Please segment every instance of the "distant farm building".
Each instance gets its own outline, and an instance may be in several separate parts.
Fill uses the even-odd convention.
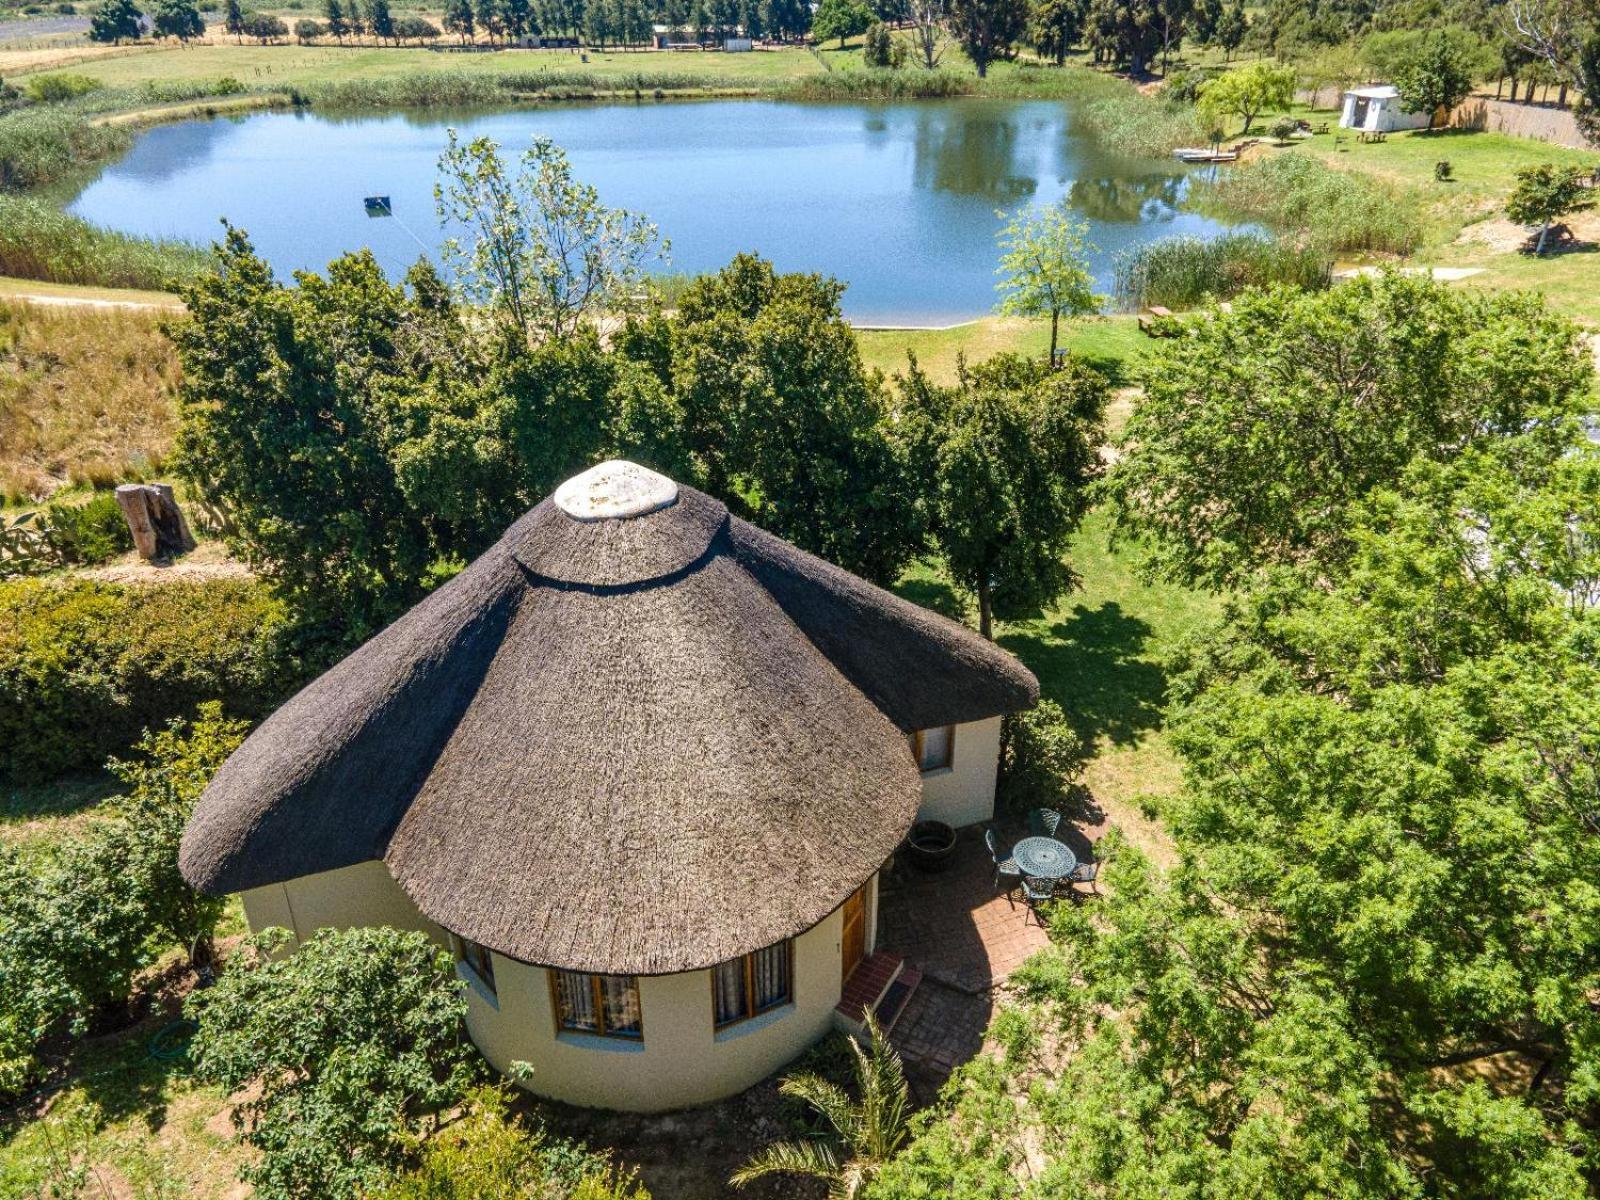
[[[1339,123],[1340,127],[1368,132],[1391,132],[1425,127],[1428,123],[1428,115],[1425,111],[1405,112],[1397,89],[1392,85],[1377,85],[1349,90],[1344,93],[1343,109]]]

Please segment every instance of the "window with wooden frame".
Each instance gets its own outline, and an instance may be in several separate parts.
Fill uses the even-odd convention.
[[[711,972],[714,1025],[719,1030],[790,1003],[793,998],[793,942],[787,940],[718,965]]]
[[[955,725],[948,725],[914,732],[912,736],[913,754],[922,773],[951,768],[953,764],[953,752],[955,736]]]
[[[637,977],[605,975],[551,969],[549,973],[553,1004],[558,1030],[632,1040],[642,1040],[642,1018]]]
[[[454,945],[456,959],[468,967],[487,991],[492,995],[497,995],[496,990],[492,953],[487,947],[458,935],[451,934],[451,939]]]

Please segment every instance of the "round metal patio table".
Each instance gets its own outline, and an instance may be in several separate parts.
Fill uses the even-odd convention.
[[[1012,857],[1022,874],[1027,877],[1056,880],[1069,876],[1077,867],[1077,860],[1069,847],[1053,838],[1041,836],[1035,836],[1021,840],[1013,847]]]

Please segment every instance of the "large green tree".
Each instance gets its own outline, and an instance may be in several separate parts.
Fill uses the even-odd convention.
[[[91,19],[89,36],[92,41],[118,44],[125,39],[132,41],[137,40],[140,34],[140,11],[134,0],[106,0],[95,11]]]
[[[1392,485],[1415,460],[1449,460],[1484,439],[1514,438],[1523,449],[1525,470],[1534,475],[1563,452],[1569,440],[1572,415],[1585,401],[1592,377],[1571,322],[1546,310],[1533,295],[1461,293],[1427,280],[1393,274],[1354,281],[1320,294],[1285,288],[1247,294],[1155,353],[1144,374],[1145,393],[1124,431],[1121,456],[1105,483],[1121,528],[1146,538],[1155,566],[1173,579],[1229,587],[1262,566],[1310,561],[1332,565],[1351,550],[1351,507],[1376,487]]]
[[[647,454],[727,501],[735,510],[778,535],[878,583],[892,583],[920,546],[912,486],[886,425],[887,403],[879,377],[863,366],[853,331],[839,310],[842,285],[817,275],[781,274],[759,257],[740,254],[724,271],[699,279],[679,298],[677,312],[634,324],[618,341],[624,355],[651,366],[670,402],[661,411],[641,392],[636,410],[647,423],[654,412],[682,422],[678,431]]]
[[[205,25],[194,0],[159,0],[153,11],[153,30],[157,36],[174,38],[186,44],[190,40],[204,35]]]
[[[1028,43],[1042,56],[1061,66],[1067,55],[1083,36],[1087,15],[1087,0],[1041,0],[1031,8],[1027,37]]]
[[[1011,619],[1031,615],[1077,585],[1077,578],[1066,559],[1067,544],[1088,506],[1088,486],[1099,472],[1098,446],[1108,390],[1104,376],[1072,356],[1058,369],[1009,354],[972,366],[962,363],[955,386],[939,387],[913,363],[903,380],[896,427],[906,442],[913,475],[922,489],[932,544],[953,580],[976,599],[981,633],[992,637],[994,618]]]
[[[846,38],[862,35],[876,19],[871,8],[858,0],[821,0],[813,17],[811,28],[818,41],[822,41],[838,37],[840,50],[845,47]]]
[[[980,77],[986,76],[989,65],[994,61],[1011,57],[1015,43],[1023,37],[1027,29],[1028,11],[1026,0],[951,0],[947,21],[951,35],[971,60]]]
[[[190,997],[186,1010],[199,1024],[191,1047],[196,1075],[233,1093],[249,1090],[249,1098],[233,1110],[242,1138],[257,1154],[240,1172],[261,1200],[296,1200],[308,1196],[353,1200],[385,1182],[393,1169],[406,1164],[423,1134],[436,1128],[444,1111],[462,1100],[479,1062],[461,1028],[466,1008],[460,981],[448,956],[421,933],[378,928],[321,931],[288,954],[289,932],[276,928],[259,934],[236,952],[215,985]]]
[[[1551,225],[1561,217],[1594,208],[1595,202],[1590,173],[1576,166],[1558,167],[1552,163],[1520,168],[1516,174],[1517,182],[1506,202],[1507,216],[1514,222],[1539,228],[1534,253],[1540,255],[1544,253]]]
[[[1447,115],[1470,94],[1474,82],[1472,64],[1454,39],[1439,34],[1428,37],[1399,67],[1394,74],[1394,83],[1406,111],[1427,114],[1427,129],[1431,131],[1440,111]]]
[[[1276,68],[1267,63],[1253,63],[1227,72],[1201,85],[1199,107],[1201,112],[1214,121],[1226,116],[1237,116],[1243,121],[1242,132],[1248,134],[1255,120],[1265,111],[1288,108],[1293,101],[1296,79],[1294,70],[1290,68]]]
[[[1026,209],[1016,213],[998,235],[1002,253],[999,269],[1002,298],[997,310],[1004,315],[1050,317],[1050,338],[1045,362],[1053,362],[1057,354],[1060,318],[1097,313],[1106,299],[1094,292],[1094,280],[1088,265],[1087,223],[1076,215],[1066,200],[1043,210]]]

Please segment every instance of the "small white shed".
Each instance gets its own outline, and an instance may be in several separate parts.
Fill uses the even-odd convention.
[[[1344,93],[1343,108],[1339,123],[1340,127],[1371,132],[1388,132],[1426,127],[1429,115],[1425,112],[1405,112],[1397,89],[1392,85],[1377,85],[1349,90]]]

